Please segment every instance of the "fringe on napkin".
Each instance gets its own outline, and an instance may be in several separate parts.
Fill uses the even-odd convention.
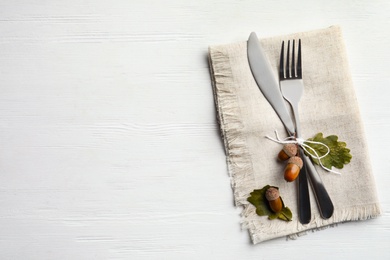
[[[248,194],[239,191],[236,187],[249,186],[254,182],[253,170],[249,152],[247,149],[245,140],[240,132],[243,127],[240,117],[240,108],[237,101],[237,95],[231,90],[235,88],[234,80],[231,69],[229,57],[223,53],[218,51],[214,52],[209,51],[210,54],[209,59],[213,88],[215,102],[218,115],[217,119],[220,127],[220,131],[224,144],[226,157],[231,184],[234,194],[235,202],[236,206],[244,205]],[[225,131],[227,123],[229,131]]]

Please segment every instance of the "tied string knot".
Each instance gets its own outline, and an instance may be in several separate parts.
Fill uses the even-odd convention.
[[[280,138],[277,131],[275,129],[275,134],[276,138],[273,138],[269,136],[264,136],[268,139],[277,143],[282,144],[296,144],[301,147],[304,151],[312,157],[318,160],[320,166],[327,171],[337,174],[341,175],[341,173],[333,170],[326,167],[322,164],[321,159],[327,156],[330,152],[330,148],[325,144],[321,142],[307,140],[293,136],[290,136],[284,139],[280,139]],[[327,151],[324,155],[320,156],[315,149],[308,145],[308,144],[312,143],[310,144],[316,144],[324,146],[327,150]]]

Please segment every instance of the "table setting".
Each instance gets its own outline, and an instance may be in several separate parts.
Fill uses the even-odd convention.
[[[258,40],[256,33],[252,33],[248,41],[229,45],[213,46],[209,48],[210,66],[216,107],[227,159],[236,205],[243,206],[242,217],[242,225],[247,228],[254,244],[277,237],[284,236],[296,237],[310,229],[322,229],[341,222],[364,220],[377,217],[381,214],[381,210],[367,150],[367,143],[351,78],[348,68],[348,60],[342,35],[342,30],[338,25],[323,29]],[[317,133],[327,136],[336,135],[335,141],[347,146],[348,157],[338,171],[327,168],[321,164],[315,168],[306,153],[310,153],[305,147],[305,140],[312,140]],[[287,223],[258,216],[254,202],[248,199],[254,190],[258,190],[267,185],[276,186],[283,195],[283,202],[291,209],[293,217],[288,219]],[[282,144],[291,143],[291,138],[298,132],[299,118],[301,122],[299,133],[292,139],[294,144],[299,145],[304,167],[302,169],[302,160],[297,164],[301,168],[297,182],[292,179],[283,178],[283,164],[276,159]],[[299,46],[295,48],[295,44],[288,42],[287,58],[283,58],[286,39],[299,39]],[[281,94],[293,107],[292,116],[296,121],[294,127]],[[334,160],[344,162],[343,153],[331,152],[327,156],[335,156]],[[287,73],[294,74],[280,79],[280,88],[275,75],[279,68],[279,78]],[[284,63],[294,66],[294,70],[283,71]],[[272,139],[274,132],[283,134],[283,138]],[[289,85],[290,80],[298,81],[298,87]],[[308,178],[310,180],[313,193],[309,192]],[[319,157],[316,152],[312,157],[318,161]],[[299,69],[297,77],[295,68]]]
[[[390,259],[390,204],[388,147],[390,126],[389,85],[390,1],[321,0],[315,1],[214,0],[204,1],[167,0],[67,1],[17,1],[3,0],[0,6],[0,259],[195,259],[267,259],[276,257],[290,259]]]

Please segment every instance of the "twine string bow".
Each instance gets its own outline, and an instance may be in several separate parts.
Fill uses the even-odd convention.
[[[275,130],[275,134],[276,138],[273,138],[269,136],[264,136],[268,139],[277,143],[282,144],[296,144],[300,146],[303,150],[313,158],[317,159],[319,163],[320,166],[327,171],[340,175],[341,175],[341,173],[337,171],[335,171],[326,167],[322,164],[321,159],[327,156],[330,152],[330,148],[325,144],[321,142],[306,140],[302,138],[298,138],[294,136],[290,136],[284,139],[281,139],[278,134],[277,130]],[[327,150],[327,151],[324,155],[320,156],[315,149],[308,145],[309,144],[316,144],[324,146]]]

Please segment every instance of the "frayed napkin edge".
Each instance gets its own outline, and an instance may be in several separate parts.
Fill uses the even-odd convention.
[[[290,234],[286,234],[280,233],[280,235],[276,237],[269,237],[266,233],[262,234],[255,233],[251,231],[250,226],[255,226],[259,224],[258,219],[255,218],[262,218],[254,213],[250,216],[243,216],[241,224],[243,229],[248,229],[253,244],[258,244],[267,241],[279,238],[284,237],[288,240],[295,240],[302,236],[319,231],[327,229],[331,227],[336,227],[341,224],[357,221],[362,221],[367,220],[374,219],[380,216],[383,212],[381,207],[379,203],[373,203],[373,204],[351,207],[340,209],[335,210],[334,214],[330,219],[326,219],[318,218],[312,220],[309,224],[305,225],[300,225],[296,228],[301,230],[295,232]],[[277,220],[270,220],[270,224],[275,221],[279,221],[282,225],[284,222]],[[245,215],[245,209],[242,214]]]

